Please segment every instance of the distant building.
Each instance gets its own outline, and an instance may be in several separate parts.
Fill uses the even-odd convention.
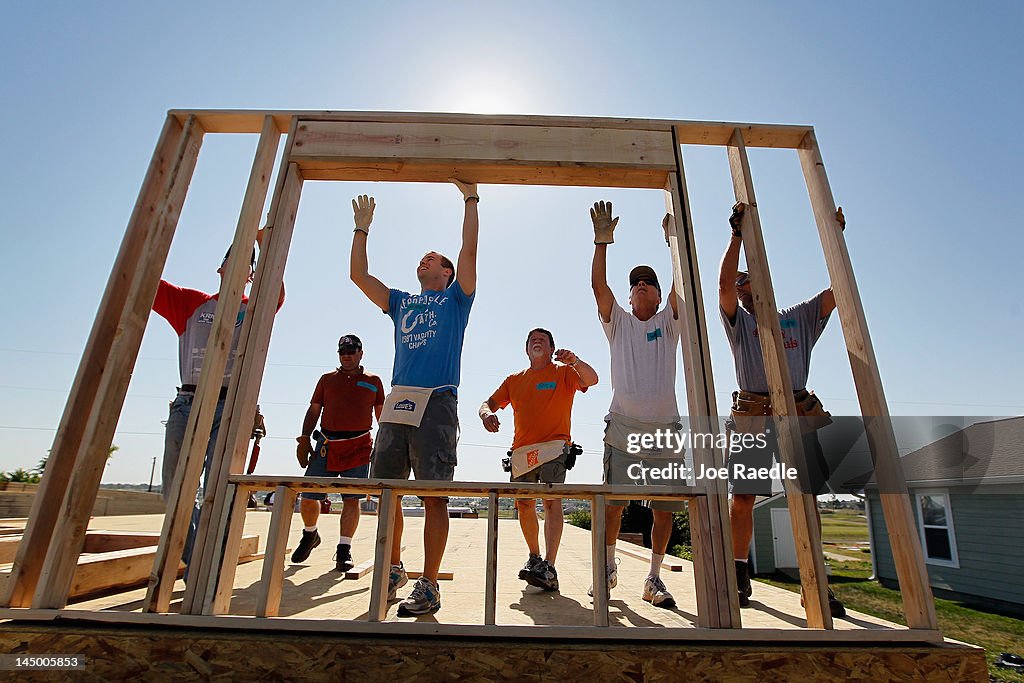
[[[753,516],[754,533],[752,539],[749,559],[754,574],[771,574],[777,571],[797,572],[798,566],[795,545],[786,497],[783,493],[778,493],[770,497],[759,499],[754,507]]]
[[[931,586],[936,596],[1016,614],[1024,614],[1024,445],[1024,416],[973,424],[908,454],[902,461]],[[898,588],[891,547],[885,526],[878,484],[872,479],[863,485],[866,496],[874,574],[883,585]]]

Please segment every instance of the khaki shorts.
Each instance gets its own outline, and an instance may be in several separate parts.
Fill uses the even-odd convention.
[[[670,483],[663,480],[655,480],[635,479],[629,475],[630,466],[636,464],[652,465],[656,466],[665,464],[666,460],[646,460],[633,456],[606,443],[604,453],[603,467],[605,484],[618,486],[631,485],[663,485]],[[638,500],[640,504],[653,510],[674,512],[686,510],[686,500],[658,500],[654,501]],[[629,504],[630,500],[608,500],[608,504],[614,506],[624,506]],[[679,484],[686,485],[686,481],[678,481]]]

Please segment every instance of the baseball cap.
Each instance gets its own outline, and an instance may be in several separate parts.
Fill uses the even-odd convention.
[[[338,346],[339,352],[344,351],[357,351],[362,350],[362,344],[360,339],[354,335],[345,335],[339,339]]]
[[[250,276],[254,275],[256,267],[256,251],[254,247],[250,259]],[[221,264],[221,268],[225,267],[231,252],[231,248],[229,247],[225,254]]]
[[[645,280],[654,286],[660,293],[661,289],[656,273],[650,266],[642,265],[638,265],[630,271],[629,278],[629,283],[631,288],[636,285],[638,281]]]

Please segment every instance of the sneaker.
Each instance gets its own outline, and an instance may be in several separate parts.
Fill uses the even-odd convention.
[[[607,568],[607,580],[609,595],[611,590],[617,586],[617,566],[619,562],[619,558],[615,558],[615,564]],[[593,598],[593,586],[592,584],[588,591],[588,596]]]
[[[411,593],[399,606],[397,616],[404,617],[428,615],[437,612],[441,606],[439,587],[425,577],[420,577],[416,582]]]
[[[557,572],[552,564],[543,559],[533,570],[528,573],[524,580],[531,585],[550,592],[558,591],[559,587]]]
[[[843,604],[835,595],[830,586],[827,591],[828,595],[828,600],[830,612],[833,618],[842,618],[846,616],[846,611]]]
[[[403,564],[400,563],[396,565],[391,565],[388,583],[388,592],[387,601],[391,602],[397,599],[397,590],[408,583],[408,576]]]
[[[834,618],[842,618],[846,616],[846,611],[844,606],[840,600],[835,595],[831,587],[827,587],[827,597],[831,616]],[[805,603],[802,588],[800,603],[801,607],[805,607]]]
[[[748,563],[739,561],[735,561],[736,576],[739,599],[739,603],[741,607],[749,606],[749,599],[752,594],[752,587]]]
[[[347,572],[354,567],[354,563],[351,558],[350,545],[348,544],[338,544],[335,556],[336,570],[340,572]]]
[[[321,544],[321,539],[317,530],[310,532],[303,530],[301,539],[291,557],[291,563],[301,563],[307,560],[312,550]]]
[[[519,571],[518,578],[529,583],[529,578],[534,571],[544,562],[540,555],[531,553],[523,568]]]
[[[651,603],[654,607],[670,608],[675,607],[676,604],[673,597],[659,576],[648,576],[644,583],[642,599]]]

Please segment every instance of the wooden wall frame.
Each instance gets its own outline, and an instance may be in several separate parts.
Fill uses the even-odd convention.
[[[742,239],[760,311],[773,313],[775,304],[746,153],[748,146],[793,149],[798,151],[833,287],[880,485],[893,493],[882,496],[885,519],[892,542],[909,628],[933,640],[938,632],[937,620],[886,402],[852,267],[812,127],[648,119],[369,112],[171,110],[165,122],[99,309],[56,435],[49,464],[33,506],[0,606],[11,608],[62,609],[65,605],[103,468],[159,280],[205,133],[244,133],[260,135],[215,316],[214,329],[193,406],[146,599],[146,612],[167,613],[194,493],[199,483],[217,391],[230,348],[230,321],[241,300],[249,248],[255,236],[281,134],[287,134],[261,254],[221,422],[182,613],[211,619],[228,612],[248,481],[240,477],[304,179],[446,183],[453,176],[480,183],[641,188],[662,189],[675,226],[669,235],[674,279],[684,315],[681,346],[689,416],[693,428],[715,434],[719,428],[695,242],[683,165],[682,144],[727,147],[737,199],[748,202]],[[694,547],[703,559],[697,568],[698,630],[741,628],[732,557],[726,483],[715,480],[694,494],[690,502]],[[812,629],[830,629],[823,569],[811,497],[790,492],[790,507],[806,600],[807,622]],[[762,314],[762,343],[770,387],[780,416],[796,414],[776,316]],[[260,614],[275,614],[277,570],[268,562]],[[697,449],[694,463],[720,467],[724,458],[721,449]],[[780,440],[784,459],[792,462],[801,441],[784,431]],[[281,546],[288,531],[284,517],[273,524],[271,546]],[[493,580],[488,576],[485,619],[493,625]],[[377,564],[386,561],[390,524],[378,541]],[[283,501],[293,496],[300,485],[277,479]],[[599,510],[614,487],[598,487],[591,497]],[[376,582],[370,614],[380,616],[381,581]],[[498,485],[480,485],[495,508]],[[393,513],[393,492],[381,501],[385,516]],[[496,537],[488,540],[488,562],[496,561]],[[607,627],[607,612],[595,609],[595,624]],[[607,603],[607,595],[598,590],[594,606]],[[594,544],[595,558],[603,556],[604,542]],[[556,638],[565,629],[543,629]]]

